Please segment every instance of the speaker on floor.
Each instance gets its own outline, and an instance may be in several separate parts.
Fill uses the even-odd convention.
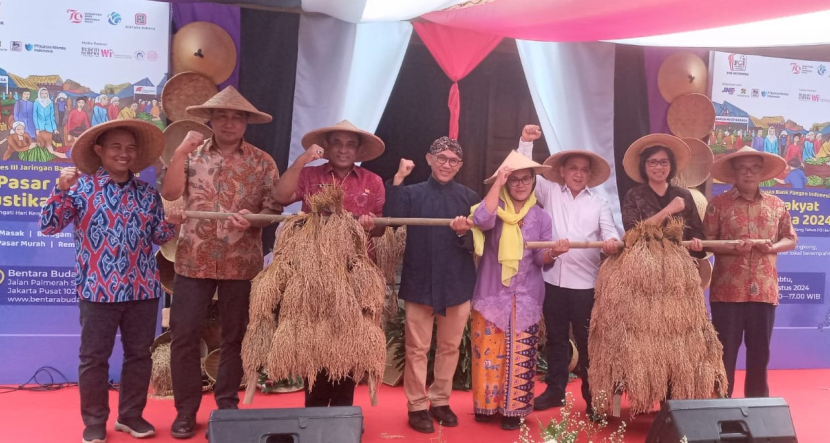
[[[797,443],[789,407],[783,398],[743,398],[739,399],[677,400],[666,400],[655,419],[644,443],[679,443],[685,436],[687,443],[718,443],[722,442],[739,443]]]
[[[313,407],[305,408],[217,410],[211,413],[208,425],[209,443],[360,443],[363,426],[362,411],[360,407]]]

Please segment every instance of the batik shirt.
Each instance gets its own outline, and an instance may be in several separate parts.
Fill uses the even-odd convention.
[[[162,292],[157,264],[153,250],[153,244],[162,245],[174,237],[174,226],[164,221],[163,207],[159,193],[145,182],[132,177],[122,186],[115,182],[102,167],[93,176],[83,176],[68,191],[61,191],[56,187],[42,209],[40,227],[43,234],[52,235],[58,233],[71,223],[74,224],[74,237],[76,253],[75,280],[79,296],[82,300],[94,302],[120,302],[155,299],[161,296]]]

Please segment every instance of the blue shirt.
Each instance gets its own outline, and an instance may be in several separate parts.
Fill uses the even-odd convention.
[[[794,169],[790,172],[789,172],[785,180],[785,183],[790,183],[793,189],[804,189],[806,185],[807,181],[807,177],[805,172],[801,169]]]

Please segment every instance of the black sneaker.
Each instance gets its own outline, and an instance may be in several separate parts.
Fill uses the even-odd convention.
[[[564,394],[546,390],[539,396],[534,400],[534,410],[540,411],[550,409],[550,408],[563,406],[565,401],[565,396]]]
[[[456,414],[452,411],[448,405],[438,406],[430,407],[429,411],[433,418],[439,422],[442,426],[447,427],[454,427],[458,426],[458,420]]]
[[[408,423],[411,428],[422,433],[434,433],[434,428],[433,421],[427,410],[421,410],[417,411],[410,411],[408,414]]]
[[[179,413],[171,426],[171,433],[174,438],[183,439],[191,438],[195,434],[196,422],[196,418],[195,414],[187,414]]]
[[[135,438],[146,438],[155,435],[155,429],[152,424],[143,419],[142,417],[128,418],[119,417],[116,421],[115,426],[115,430],[118,431],[128,433]]]
[[[521,422],[521,417],[502,417],[501,424],[501,428],[504,430],[515,430],[520,428]]]
[[[107,438],[106,437],[106,424],[95,424],[86,426],[83,433],[83,443],[105,443]]]

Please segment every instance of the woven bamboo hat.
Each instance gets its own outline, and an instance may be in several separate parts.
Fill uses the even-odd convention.
[[[667,115],[668,126],[673,134],[678,137],[702,138],[708,135],[714,126],[715,120],[715,109],[710,99],[704,94],[693,93],[683,95],[677,98],[670,104]]]
[[[512,150],[501,164],[493,175],[484,181],[485,184],[493,183],[496,179],[498,174],[498,170],[505,166],[508,166],[514,170],[532,169],[534,174],[541,174],[543,175],[551,169],[551,166],[547,165],[542,165],[528,158],[514,150]]]
[[[378,157],[385,151],[385,143],[376,135],[358,128],[347,120],[343,120],[335,125],[314,130],[309,132],[304,135],[301,141],[302,146],[306,150],[315,144],[327,149],[327,142],[326,138],[329,133],[341,131],[353,133],[359,136],[360,140],[360,144],[355,162],[362,162],[369,161]]]
[[[591,167],[591,175],[587,183],[587,187],[592,188],[604,183],[610,177],[611,169],[607,161],[599,155],[589,151],[581,150],[565,150],[549,156],[543,164],[552,167],[543,174],[546,179],[559,184],[564,184],[564,178],[560,173],[560,168],[570,156],[577,155],[586,157],[589,159]]]
[[[237,50],[232,38],[222,27],[209,22],[199,21],[187,24],[174,34],[171,47],[173,72],[178,73],[189,71],[197,72],[206,76],[211,79],[214,85],[220,84],[230,77],[237,63]]]
[[[763,169],[760,173],[760,181],[764,181],[772,179],[782,173],[786,168],[786,161],[781,157],[777,155],[758,151],[750,147],[746,146],[736,152],[722,157],[713,163],[712,168],[712,176],[719,181],[726,183],[735,183],[736,179],[734,170],[732,169],[731,160],[742,157],[749,156],[759,156],[763,161]]]
[[[211,128],[199,122],[191,120],[179,120],[167,126],[163,132],[165,140],[164,150],[161,156],[161,161],[165,166],[169,166],[175,151],[182,142],[189,131],[196,131],[202,133],[205,139],[210,139],[213,135]]]
[[[268,114],[258,110],[248,101],[232,86],[227,87],[200,105],[190,106],[186,108],[188,113],[193,116],[203,118],[209,120],[213,110],[234,110],[248,113],[248,118],[247,123],[254,124],[268,123],[272,121],[272,117]]]
[[[172,295],[173,293],[173,286],[175,274],[174,263],[166,258],[159,249],[155,255],[158,266],[161,286],[166,293]]]
[[[667,102],[672,103],[676,98],[689,93],[705,93],[708,81],[708,71],[703,60],[694,53],[684,51],[675,53],[666,58],[660,67],[658,73],[658,88],[661,95]]]
[[[709,258],[712,254],[708,252],[706,257],[701,259],[697,259],[698,263],[698,271],[701,281],[701,288],[705,290],[710,285],[712,276],[713,268],[711,261],[710,262]]]
[[[177,236],[159,247],[159,251],[164,258],[171,263],[175,263],[178,238]],[[174,208],[182,208],[184,204],[183,196],[177,199],[178,200],[170,201],[162,198],[162,202],[166,213]]]
[[[101,159],[95,152],[93,148],[103,133],[113,129],[125,129],[134,134],[138,150],[134,161],[133,172],[139,172],[156,163],[164,148],[164,135],[158,127],[148,122],[137,120],[114,120],[91,127],[83,132],[75,141],[72,152],[72,159],[78,169],[85,174],[94,174],[101,165]]]
[[[686,143],[690,150],[690,159],[687,165],[683,170],[679,172],[673,180],[673,184],[683,187],[693,187],[698,186],[706,181],[710,175],[711,167],[714,161],[714,156],[709,146],[704,142],[697,138],[681,138]]]
[[[698,190],[694,188],[690,188],[688,189],[692,196],[698,213],[701,220],[703,220],[705,216],[708,202],[704,194]]]
[[[688,145],[680,138],[667,134],[649,134],[637,140],[631,144],[624,155],[623,166],[626,173],[629,177],[638,182],[643,183],[647,180],[640,175],[639,167],[640,155],[645,149],[655,146],[662,146],[667,148],[674,153],[677,170],[678,174],[684,170],[689,160],[691,154]]]
[[[218,89],[211,79],[196,72],[189,71],[177,74],[168,80],[162,91],[162,106],[169,121],[193,120],[202,123],[207,122],[207,118],[194,116],[187,113],[187,107],[202,104],[218,93]]]

